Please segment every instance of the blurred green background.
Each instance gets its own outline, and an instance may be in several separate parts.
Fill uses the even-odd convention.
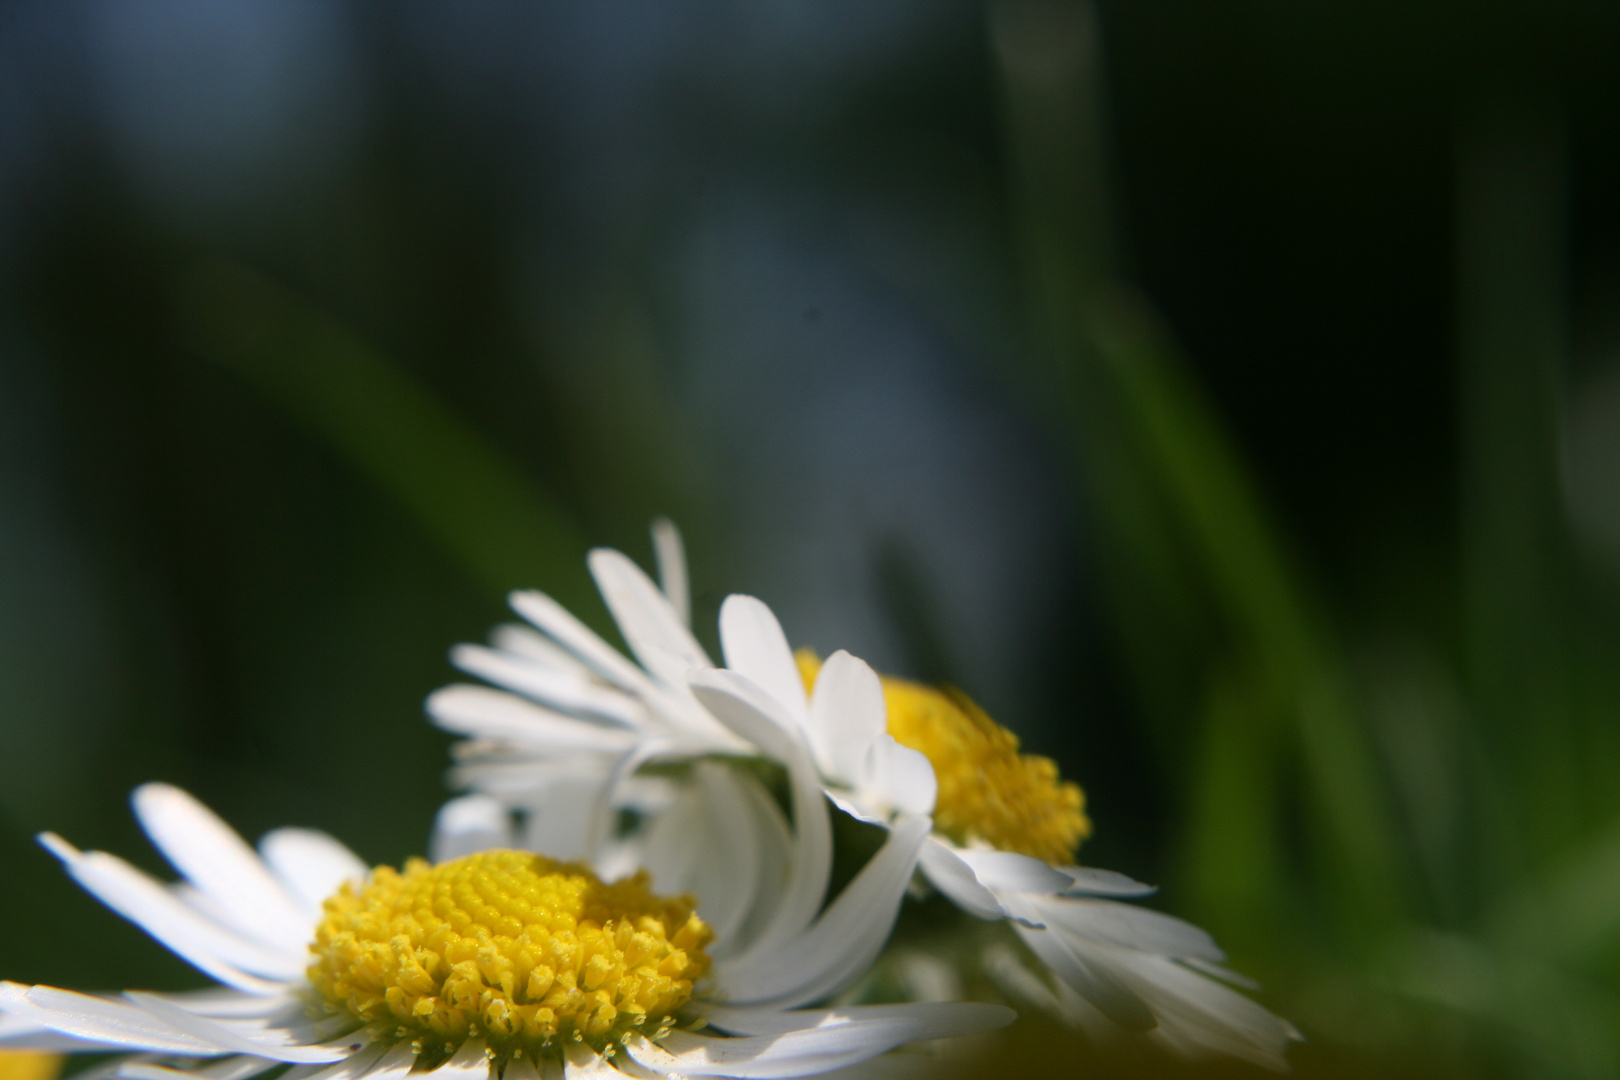
[[[1601,3],[1402,3],[714,0],[527,5],[183,0],[51,3],[0,3],[0,927],[0,974],[78,986],[189,985],[195,976],[76,890],[31,839],[42,827],[157,867],[125,810],[128,789],[151,778],[188,786],[251,837],[282,823],[328,828],[377,863],[419,852],[441,792],[446,740],[422,721],[422,696],[450,679],[447,646],[484,635],[511,587],[542,587],[606,631],[581,558],[596,543],[650,559],[646,522],[667,513],[686,531],[703,640],[725,593],[748,590],[772,603],[797,643],[851,650],[892,672],[958,683],[1085,787],[1097,830],[1082,859],[1163,884],[1158,905],[1208,926],[1310,1040],[1294,1056],[1302,1076],[1620,1076],[1620,209],[1620,9]],[[1064,1034],[1031,1020],[1009,1037],[1031,1069],[1108,1071]]]

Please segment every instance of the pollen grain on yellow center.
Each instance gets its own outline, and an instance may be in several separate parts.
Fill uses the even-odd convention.
[[[1090,835],[1092,825],[1084,812],[1084,795],[1076,783],[1060,780],[1056,764],[1048,758],[1019,753],[1019,740],[959,691],[943,690],[898,678],[882,676],[888,731],[899,743],[923,753],[932,763],[939,786],[934,815],[935,827],[955,841],[967,845],[982,843],[997,849],[1032,856],[1054,864],[1073,864],[1079,843]],[[806,686],[812,689],[822,663],[813,652],[801,648],[795,655]]]
[[[325,917],[317,929],[308,976],[331,1010],[409,1038],[432,1060],[451,1053],[469,1036],[482,1038],[497,1057],[537,1056],[556,1041],[583,1041],[602,1051],[638,1032],[653,1035],[668,1024],[708,968],[709,927],[695,915],[690,897],[658,898],[651,893],[645,873],[606,885],[586,867],[524,852],[497,849],[434,866],[415,858],[401,872],[382,866],[360,890],[347,884],[324,904]]]

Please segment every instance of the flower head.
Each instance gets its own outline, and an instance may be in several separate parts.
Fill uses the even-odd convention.
[[[451,687],[430,698],[429,711],[443,727],[475,737],[464,749],[459,781],[520,810],[562,777],[589,775],[602,821],[621,784],[651,759],[757,752],[819,785],[842,811],[893,830],[928,822],[913,866],[931,886],[971,916],[1010,923],[1027,952],[997,948],[984,965],[1010,992],[1084,1027],[1136,1032],[1185,1057],[1224,1053],[1282,1069],[1287,1044],[1299,1037],[1293,1027],[1226,985],[1245,981],[1222,968],[1225,956],[1205,932],[1179,920],[1124,902],[1155,891],[1118,873],[1075,865],[1077,845],[1091,832],[1079,787],[1061,780],[1052,761],[1019,753],[1018,741],[963,695],[881,676],[849,653],[835,652],[824,662],[793,650],[772,611],[752,596],[730,596],[721,608],[720,633],[726,667],[717,669],[686,629],[684,573],[678,538],[664,525],[658,533],[662,590],[619,552],[593,551],[589,565],[639,669],[537,593],[514,594],[512,606],[545,636],[510,626],[497,631],[493,649],[462,647],[453,655],[460,667],[503,688]],[[755,727],[722,719],[739,708],[767,722]],[[711,740],[717,726],[742,739],[722,748]],[[600,824],[577,833],[602,837]]]
[[[830,850],[809,798],[796,798],[801,824],[788,839],[793,859],[778,875],[738,874],[730,882],[746,916],[718,935],[695,911],[692,897],[656,895],[645,873],[606,883],[588,867],[517,850],[490,850],[434,865],[421,861],[370,871],[341,844],[322,833],[278,829],[253,850],[211,812],[178,788],[147,784],[133,800],[142,825],[184,880],[166,887],[112,854],[80,851],[53,835],[42,839],[81,884],[221,985],[200,993],[93,996],[47,987],[0,983],[1,1036],[11,1045],[133,1053],[112,1067],[125,1080],[246,1080],[290,1063],[301,1080],[401,1080],[409,1072],[432,1072],[447,1080],[537,1080],[541,1076],[805,1076],[855,1064],[912,1042],[1001,1026],[1012,1014],[992,1006],[801,1008],[858,977],[872,958],[871,923],[886,936],[925,826],[905,825],[824,911],[819,908]],[[726,770],[705,770],[696,785],[744,816],[743,829],[763,844],[783,838],[787,827]],[[739,856],[758,868],[757,850]]]

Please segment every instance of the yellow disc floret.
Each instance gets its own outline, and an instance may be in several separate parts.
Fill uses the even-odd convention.
[[[1084,794],[1074,782],[1060,781],[1056,764],[1046,757],[1019,754],[1019,740],[959,691],[939,689],[889,676],[882,677],[889,733],[896,741],[925,755],[933,766],[939,786],[934,817],[935,827],[959,844],[982,844],[1060,864],[1073,864],[1079,843],[1091,834],[1091,824],[1084,812]],[[812,688],[821,665],[815,653],[802,649],[795,654],[806,686]]]
[[[332,1010],[412,1040],[433,1061],[456,1050],[468,1036],[482,1038],[498,1058],[532,1056],[561,1040],[583,1041],[602,1051],[640,1031],[656,1036],[707,970],[710,928],[694,914],[691,897],[667,899],[652,895],[645,873],[606,885],[584,866],[517,851],[498,849],[433,866],[416,858],[401,872],[382,866],[359,891],[347,884],[324,904],[325,917],[317,929],[309,978]]]

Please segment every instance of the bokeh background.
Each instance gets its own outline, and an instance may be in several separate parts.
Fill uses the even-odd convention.
[[[959,684],[1084,786],[1097,830],[1082,859],[1163,884],[1156,905],[1207,925],[1310,1039],[1294,1056],[1301,1076],[1613,1077],[1620,1068],[1620,188],[1620,9],[1601,3],[953,0],[606,0],[563,4],[11,0],[0,8],[0,974],[79,986],[190,986],[196,977],[75,889],[31,839],[43,827],[157,868],[125,809],[128,789],[149,778],[186,785],[251,836],[282,823],[327,828],[377,863],[419,852],[439,799],[447,740],[423,722],[422,697],[453,677],[445,650],[502,620],[507,589],[542,587],[607,631],[581,557],[595,543],[650,560],[647,522],[666,513],[686,531],[702,639],[727,592],[761,595],[800,643],[851,650],[889,671]],[[1001,1051],[1051,1075],[1120,1069],[1051,1025],[1025,1022]]]

